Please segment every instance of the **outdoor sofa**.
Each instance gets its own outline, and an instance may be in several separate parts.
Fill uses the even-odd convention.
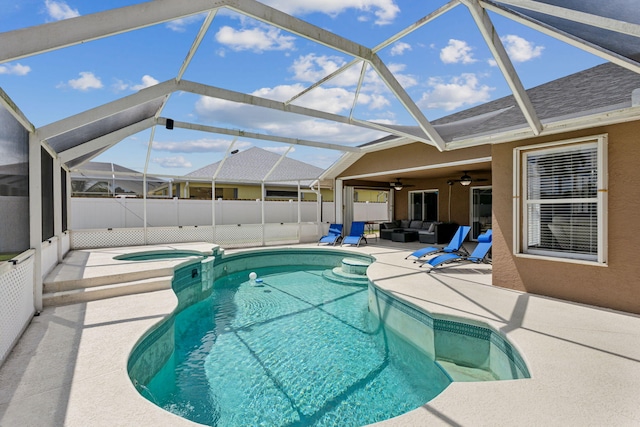
[[[396,220],[387,222],[380,223],[380,238],[383,239],[401,241],[415,241],[412,237],[417,235],[417,240],[422,243],[427,243],[440,244],[449,242],[458,228],[458,224],[454,223],[448,223],[428,221],[410,220]],[[394,239],[394,232],[396,236],[408,236],[400,239]]]

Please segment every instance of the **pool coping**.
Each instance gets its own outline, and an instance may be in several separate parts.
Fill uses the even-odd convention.
[[[527,363],[532,379],[451,384],[442,394],[421,407],[401,416],[375,424],[386,427],[428,425],[617,425],[640,425],[640,406],[636,397],[640,376],[640,316],[543,297],[491,286],[490,266],[474,265],[446,268],[429,275],[404,256],[419,245],[397,244],[393,246],[371,244],[353,248],[340,248],[374,256],[377,261],[367,270],[368,278],[386,293],[439,317],[465,318],[488,325],[510,340]],[[142,334],[174,309],[177,301],[171,289],[65,306],[47,308],[33,320],[5,363],[0,368],[0,425],[128,426],[141,425],[193,426],[197,424],[163,411],[139,395],[128,378],[126,368],[129,353]],[[291,247],[318,247],[314,244]]]

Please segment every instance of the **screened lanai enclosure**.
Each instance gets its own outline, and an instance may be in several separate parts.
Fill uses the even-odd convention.
[[[316,241],[331,221],[347,224],[363,215],[375,220],[394,219],[399,179],[407,183],[428,176],[458,176],[476,171],[491,174],[490,155],[441,166],[407,167],[389,162],[389,167],[364,174],[343,174],[353,163],[371,153],[422,142],[442,154],[571,129],[573,118],[592,107],[578,103],[560,119],[536,108],[526,90],[607,61],[636,73],[640,72],[640,12],[635,1],[555,0],[469,0],[328,2],[264,0],[50,1],[21,3],[0,17],[0,184],[0,254],[0,288],[13,296],[0,295],[0,323],[14,332],[1,335],[0,360],[4,359],[25,325],[42,304],[42,280],[67,253],[75,248],[194,241],[205,241],[231,247]],[[502,97],[512,97],[515,105],[468,117],[453,113]],[[81,193],[71,183],[84,177],[85,192],[98,191],[110,196],[99,199],[70,197]],[[253,157],[229,170],[234,158],[256,147],[271,154]],[[425,192],[411,197],[437,203],[429,189],[416,189]],[[115,182],[135,183],[135,192]],[[109,169],[94,167],[98,163],[112,165]],[[486,127],[505,119],[499,128]],[[440,205],[451,204],[439,194]],[[487,211],[473,214],[487,219]],[[370,206],[358,205],[365,197]],[[491,194],[486,188],[476,194]]]

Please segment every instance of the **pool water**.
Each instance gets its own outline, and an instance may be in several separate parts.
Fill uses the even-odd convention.
[[[428,356],[384,327],[367,311],[368,291],[366,285],[346,285],[323,279],[323,270],[306,267],[274,267],[254,270],[262,281],[252,285],[246,271],[216,279],[212,296],[182,311],[175,320],[175,349],[171,358],[146,386],[143,395],[158,405],[185,418],[210,426],[362,426],[403,414],[424,404],[444,390],[452,381]]]
[[[201,252],[186,250],[160,250],[158,251],[149,251],[119,255],[113,258],[117,260],[132,261],[147,261],[169,259],[191,257],[196,256],[205,257]]]

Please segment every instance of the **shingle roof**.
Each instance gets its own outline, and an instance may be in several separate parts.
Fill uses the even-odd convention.
[[[253,147],[243,151],[239,152],[230,156],[225,160],[221,170],[216,177],[216,181],[227,182],[261,182],[277,162],[281,159],[281,155],[257,147]],[[311,182],[319,177],[324,170],[297,160],[285,157],[267,178],[267,182],[277,182],[289,184],[298,180]],[[221,162],[216,162],[187,174],[185,178],[189,177],[210,178],[214,176]]]
[[[526,91],[540,120],[544,123],[565,117],[585,115],[591,112],[631,107],[632,90],[640,88],[640,75],[612,63],[607,63],[534,87]],[[512,95],[511,95],[446,116],[431,122],[434,127],[447,142],[485,134],[528,127],[526,120]],[[364,145],[374,144],[393,138],[388,136]],[[410,133],[421,132],[416,125]]]

